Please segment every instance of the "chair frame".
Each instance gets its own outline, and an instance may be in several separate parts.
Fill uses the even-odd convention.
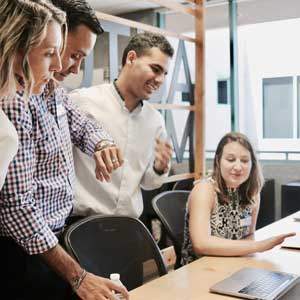
[[[139,220],[135,218],[124,216],[105,216],[97,214],[92,216],[86,217],[74,223],[64,230],[63,236],[63,240],[64,246],[66,250],[76,261],[80,263],[80,259],[76,253],[76,249],[72,248],[71,236],[74,231],[80,226],[96,219],[126,219],[131,222],[138,223],[141,229],[141,230],[145,232],[144,236],[148,241],[151,245],[154,250],[154,258],[156,262],[157,266],[158,276],[162,276],[168,273],[166,265],[161,252],[153,238],[151,234],[144,224]]]
[[[174,248],[177,258],[176,257],[175,269],[180,268],[181,246],[183,246],[179,244],[177,239],[174,235],[173,231],[170,224],[169,223],[166,219],[166,218],[162,213],[160,209],[157,204],[157,201],[165,195],[168,194],[180,193],[185,194],[190,194],[190,191],[184,190],[170,190],[172,191],[163,192],[159,194],[153,198],[152,203],[153,208],[157,215],[159,219],[162,223],[164,227],[174,246]]]

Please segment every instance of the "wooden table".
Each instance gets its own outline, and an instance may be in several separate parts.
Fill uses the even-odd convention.
[[[290,272],[300,275],[300,250],[295,250],[277,247],[271,250],[243,257],[210,257],[206,256],[190,264],[159,278],[152,281],[130,292],[130,300],[197,300],[226,299],[231,300],[235,298],[209,293],[209,287],[243,267],[253,267]],[[287,217],[262,228],[255,233],[255,239],[260,240],[278,234],[293,231],[300,232],[300,222],[293,221],[293,215]]]

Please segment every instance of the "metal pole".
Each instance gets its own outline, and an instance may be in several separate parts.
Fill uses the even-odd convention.
[[[235,131],[239,131],[239,106],[238,83],[238,51],[237,28],[237,4],[236,0],[229,0],[229,15],[230,37],[230,88],[231,110],[231,130]]]

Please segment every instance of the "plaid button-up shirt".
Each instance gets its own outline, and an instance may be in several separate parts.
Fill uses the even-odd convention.
[[[72,103],[63,88],[57,88],[47,100],[43,95],[31,97],[29,103],[25,104],[22,93],[18,93],[15,99],[7,104],[2,103],[2,108],[16,128],[19,136],[19,151],[10,165],[6,180],[0,195],[0,235],[11,237],[30,254],[36,254],[44,252],[55,246],[58,241],[54,233],[64,226],[65,220],[71,211],[74,197],[74,170],[72,150],[72,143],[92,157],[96,143],[103,139],[111,139],[104,129],[86,117]]]

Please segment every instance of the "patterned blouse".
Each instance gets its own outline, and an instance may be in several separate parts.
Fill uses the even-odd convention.
[[[219,201],[217,194],[216,195],[216,203],[210,218],[211,234],[213,236],[224,238],[226,239],[237,240],[245,238],[246,236],[250,234],[251,220],[253,210],[252,206],[244,206],[240,205],[238,190],[234,192],[230,192],[229,197],[230,195],[231,200],[229,203],[221,204]],[[191,241],[189,231],[189,214],[188,207],[187,205],[185,217],[184,240],[182,250],[182,255],[181,264],[184,265],[189,263],[195,260],[200,257],[194,252]]]

